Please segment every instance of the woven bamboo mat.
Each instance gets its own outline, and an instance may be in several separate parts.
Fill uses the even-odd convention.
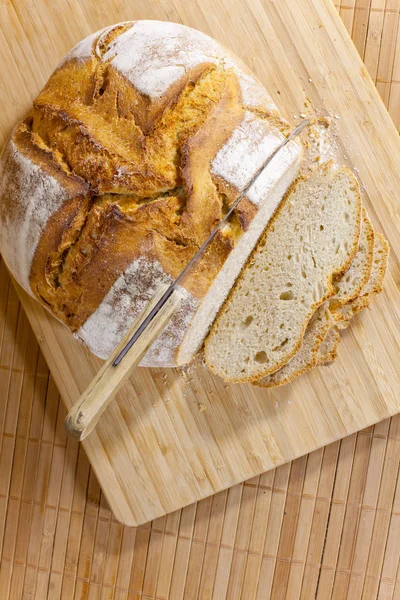
[[[82,448],[64,435],[63,424],[65,410],[0,258],[0,505],[0,548],[2,555],[0,574],[0,600],[35,599],[144,600],[215,599],[313,599],[400,599],[400,482],[398,478],[400,459],[400,417],[395,417],[334,444],[138,529],[125,528],[113,519]],[[398,127],[400,127],[400,0],[344,0],[335,4]]]

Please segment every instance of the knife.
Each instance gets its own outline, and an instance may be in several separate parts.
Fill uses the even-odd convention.
[[[108,359],[70,410],[65,420],[65,425],[68,433],[77,439],[82,440],[93,430],[102,414],[118,391],[129,377],[151,345],[161,332],[180,305],[182,297],[178,287],[191,269],[201,258],[219,230],[225,225],[241,201],[247,194],[254,183],[277,154],[292,140],[298,136],[310,124],[310,120],[303,120],[266,160],[255,173],[239,194],[229,210],[175,280],[171,285],[165,284],[160,286]]]

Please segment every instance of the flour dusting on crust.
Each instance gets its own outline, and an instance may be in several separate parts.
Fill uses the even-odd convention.
[[[159,262],[143,256],[133,261],[126,271],[120,276],[95,312],[91,315],[77,333],[76,337],[84,342],[92,352],[101,358],[107,359],[147,303],[154,295],[158,286],[162,283],[170,284],[174,280],[166,274]],[[173,316],[161,334],[151,347],[141,362],[141,366],[176,366],[175,354],[197,308],[199,301],[183,288],[178,288],[183,296],[180,308]]]
[[[214,39],[199,31],[180,24],[160,21],[143,20],[134,22],[125,22],[100,30],[78,43],[61,62],[58,67],[73,59],[87,60],[94,54],[104,62],[108,62],[128,79],[138,91],[152,99],[157,99],[167,92],[172,85],[184,76],[188,70],[203,63],[214,63],[226,69],[233,69],[239,81],[244,105],[248,107],[263,107],[272,112],[277,111],[276,106],[263,86],[247,70],[244,64]],[[129,23],[133,24],[107,46],[105,53],[100,51],[105,35],[116,28]]]
[[[139,21],[134,23],[133,27],[123,33],[112,42],[104,56],[104,60],[110,60],[111,64],[128,78],[138,91],[152,98],[160,97],[178,80],[185,75],[186,71],[202,63],[213,62],[220,62],[220,47],[218,43],[200,32],[175,23],[154,21]]]
[[[212,163],[211,168],[213,173],[222,178],[239,190],[243,189],[254,174],[273,153],[285,139],[282,133],[265,120],[247,111],[241,124],[237,127],[225,145],[220,149]],[[300,151],[297,143],[290,143],[282,149],[260,175],[247,194],[247,198],[256,206],[260,206],[265,200],[284,172],[293,161],[294,157]]]
[[[93,47],[95,42],[102,30],[94,33],[77,43],[60,62],[57,67],[58,68],[62,67],[68,61],[76,59],[82,61],[89,59],[93,53]]]
[[[115,28],[114,25],[100,30],[90,35],[79,42],[75,45],[61,61],[56,68],[59,68],[69,61],[75,59],[81,61],[89,59],[93,54],[99,42],[95,46],[96,40],[99,40],[101,36]]]
[[[224,60],[225,67],[233,66],[236,76],[238,77],[241,90],[243,105],[247,108],[265,107],[272,113],[278,109],[265,89],[255,77],[242,72],[238,63],[239,61]]]
[[[3,211],[0,216],[0,233],[2,254],[9,268],[18,282],[28,293],[32,294],[29,282],[29,276],[32,262],[37,245],[48,220],[63,204],[68,198],[68,192],[62,188],[55,178],[48,174],[38,165],[22,154],[11,139],[6,146],[0,162],[0,197],[13,197],[12,211]]]

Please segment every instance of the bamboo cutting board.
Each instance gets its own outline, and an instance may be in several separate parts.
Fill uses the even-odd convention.
[[[6,90],[3,113],[0,117],[3,137],[26,109],[61,57],[75,42],[104,25],[126,19],[147,18],[170,19],[201,29],[230,47],[256,72],[286,117],[295,123],[294,115],[312,111],[337,117],[338,143],[345,150],[343,159],[356,169],[367,194],[367,207],[376,228],[384,232],[392,249],[385,293],[374,303],[373,310],[357,318],[344,335],[336,365],[315,370],[289,386],[269,392],[248,385],[228,386],[198,365],[183,373],[176,370],[139,370],[104,416],[96,431],[83,444],[111,507],[119,521],[135,526],[216,492],[400,411],[400,309],[399,284],[400,176],[400,143],[395,129],[330,0],[224,0],[204,1],[162,0],[156,3],[139,2],[129,9],[125,2],[70,2],[69,15],[46,10],[46,0],[37,0],[30,8],[39,12],[40,21],[22,11],[8,12],[2,26],[13,29],[18,50],[0,45],[1,81],[13,81]],[[69,407],[91,379],[101,363],[79,345],[67,331],[21,290],[21,299],[64,400]],[[30,26],[37,22],[37,32]]]

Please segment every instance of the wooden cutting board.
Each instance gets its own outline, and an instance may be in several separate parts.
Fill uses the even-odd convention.
[[[372,310],[356,318],[344,335],[335,365],[317,369],[288,386],[267,392],[248,385],[226,385],[200,365],[183,372],[176,370],[140,369],[102,418],[96,430],[83,444],[110,505],[119,521],[129,525],[138,525],[200,499],[367,426],[400,411],[400,269],[400,143],[398,135],[352,43],[330,0],[165,0],[129,3],[118,0],[72,0],[50,9],[46,0],[31,2],[31,12],[9,3],[0,5],[1,28],[14,31],[15,47],[0,44],[0,73],[2,84],[2,111],[0,115],[2,141],[26,110],[59,60],[77,40],[110,23],[128,19],[152,18],[182,22],[208,33],[232,49],[257,73],[285,116],[294,124],[302,112],[330,115],[336,123],[339,146],[344,149],[343,160],[355,168],[366,191],[366,204],[375,227],[384,233],[391,245],[391,257],[385,292],[376,300]],[[73,403],[92,378],[101,363],[82,348],[62,326],[19,289],[21,299],[67,408]]]

